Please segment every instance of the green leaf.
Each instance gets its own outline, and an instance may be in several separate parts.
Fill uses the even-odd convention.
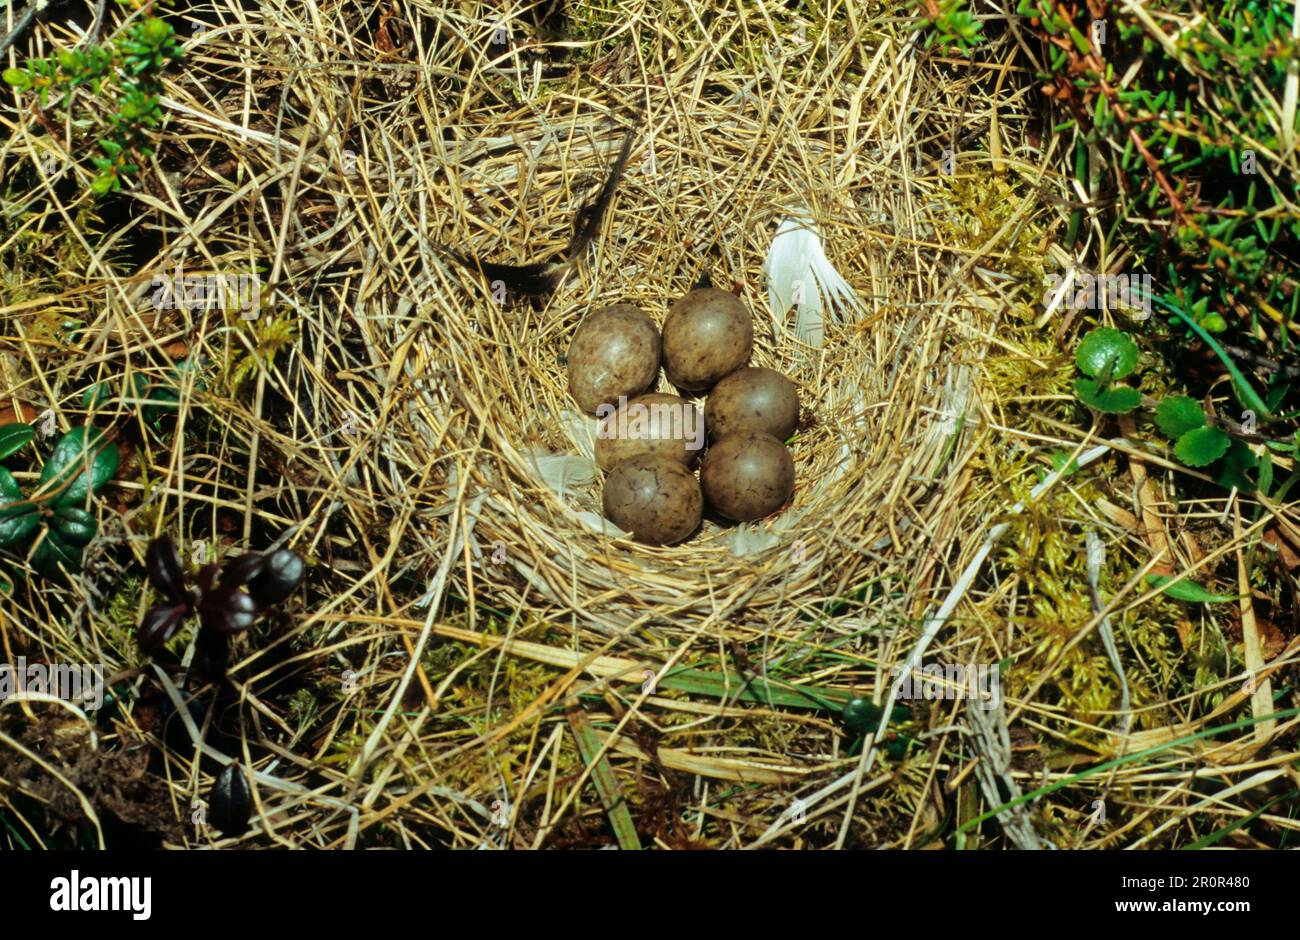
[[[102,405],[112,397],[112,385],[108,382],[98,382],[87,388],[82,397],[81,402],[83,408],[88,409]]]
[[[720,673],[687,667],[672,670],[657,681],[658,687],[735,702],[740,701],[780,707],[840,709],[850,696],[841,690],[810,686],[802,686],[756,677],[749,680],[735,673]]]
[[[120,186],[120,181],[115,173],[106,170],[95,177],[90,185],[90,189],[97,195],[104,195],[111,191],[116,191]]]
[[[1235,488],[1247,492],[1254,492],[1256,484],[1246,476],[1246,471],[1258,468],[1259,462],[1248,445],[1238,439],[1232,439],[1216,481],[1221,486],[1227,489]]]
[[[38,524],[39,516],[36,505],[23,499],[20,489],[15,479],[7,469],[0,467],[0,547],[14,544],[25,538]]]
[[[97,520],[93,514],[74,506],[62,506],[55,510],[51,525],[55,533],[68,545],[74,547],[84,547],[93,539],[97,531]]]
[[[1053,472],[1061,471],[1061,477],[1068,477],[1078,472],[1080,468],[1077,459],[1073,458],[1070,452],[1064,451],[1056,451],[1048,455]]]
[[[35,431],[30,425],[23,423],[12,423],[0,426],[0,461],[16,452],[32,440]]]
[[[63,541],[53,529],[47,529],[44,537],[40,542],[31,558],[31,566],[47,578],[56,577],[60,572],[60,566],[70,572],[79,571],[81,566],[82,550],[81,546],[72,546]]]
[[[859,736],[880,729],[882,725],[883,710],[869,699],[863,698],[855,698],[846,703],[841,713],[841,719],[846,730],[853,736]]]
[[[176,389],[161,385],[153,388],[149,391],[149,396],[141,410],[144,420],[158,428],[164,414],[177,410],[179,403],[179,394]]]
[[[106,441],[102,432],[94,428],[78,427],[62,436],[56,444],[53,452],[43,468],[39,480],[38,497],[52,499],[53,506],[78,505],[84,503],[89,493],[98,491],[111,478],[118,468],[119,454],[117,446]]]
[[[1259,475],[1257,487],[1259,492],[1268,496],[1273,487],[1274,476],[1272,456],[1266,449],[1259,460]]]
[[[600,754],[605,742],[593,727],[585,711],[579,707],[574,707],[568,713],[568,720],[576,741],[582,761],[591,771],[590,778],[605,809],[620,848],[626,851],[639,850],[642,846],[630,811],[628,802],[610,765],[606,754]]]
[[[1188,851],[1206,848],[1216,843],[1231,833],[1251,824],[1273,806],[1281,802],[1293,800],[1300,795],[1300,789],[1293,789],[1288,792],[1280,794],[1257,808],[1247,815],[1236,819],[1232,822],[1201,838],[1185,847]]]
[[[1183,321],[1204,342],[1214,351],[1228,370],[1233,380],[1234,391],[1239,400],[1246,408],[1257,412],[1259,417],[1272,417],[1271,411],[1223,348],[1197,323],[1180,309],[1158,296],[1152,299]]]
[[[1199,403],[1189,396],[1178,395],[1169,397],[1160,402],[1155,413],[1155,423],[1165,435],[1176,440],[1187,432],[1206,426],[1206,417]]]
[[[1207,427],[1199,427],[1183,434],[1176,443],[1174,451],[1179,460],[1189,467],[1204,467],[1215,461],[1227,452],[1232,442],[1231,438],[1219,428]]]
[[[1105,413],[1116,414],[1132,411],[1141,404],[1141,395],[1137,390],[1127,386],[1113,386],[1102,391],[1099,390],[1099,383],[1092,379],[1079,378],[1075,382],[1076,394],[1083,403],[1094,410]]]
[[[1080,371],[1094,378],[1108,377],[1117,380],[1129,375],[1136,368],[1138,361],[1138,348],[1126,332],[1104,327],[1092,330],[1083,337],[1076,353],[1076,363]]]
[[[1175,599],[1191,603],[1226,603],[1239,600],[1236,596],[1213,594],[1197,583],[1184,579],[1176,582],[1172,576],[1162,575],[1147,575],[1146,580],[1149,586],[1158,588],[1165,594]]]

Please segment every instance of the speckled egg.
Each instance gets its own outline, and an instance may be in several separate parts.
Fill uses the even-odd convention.
[[[618,403],[620,396],[633,397],[652,387],[658,375],[662,348],[660,334],[652,320],[634,305],[619,304],[598,309],[585,319],[576,330],[567,354],[569,389],[579,409],[593,415],[601,404]]]
[[[685,539],[699,527],[702,516],[703,502],[700,485],[691,471],[675,460],[651,454],[644,454],[619,463],[607,476],[603,496],[603,506],[606,516],[620,528],[631,533],[636,540],[651,544],[670,545]]]
[[[785,505],[793,493],[795,473],[793,460],[789,451],[779,440],[763,432],[738,431],[721,438],[709,448],[702,463],[700,479],[703,492],[709,504],[721,515],[738,522],[753,521],[773,513]]]

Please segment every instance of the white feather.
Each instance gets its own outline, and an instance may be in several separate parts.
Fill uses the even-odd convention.
[[[567,436],[581,456],[594,463],[595,459],[594,452],[596,437],[600,422],[597,418],[563,409],[560,413],[560,422]]]
[[[781,540],[779,536],[771,532],[747,525],[739,525],[732,529],[724,538],[734,556],[741,557],[761,553],[780,544]]]
[[[524,455],[544,485],[559,497],[564,509],[588,531],[610,538],[626,537],[628,533],[596,513],[575,508],[568,500],[570,493],[593,482],[596,476],[596,465],[591,455],[594,447],[595,419],[565,410],[561,415],[561,421],[574,445],[585,455],[553,454],[541,448],[528,449]]]
[[[626,532],[602,516],[592,512],[571,510],[572,514],[584,527],[593,533],[611,538],[623,538],[631,534]]]
[[[817,225],[805,216],[798,215],[781,221],[768,253],[764,268],[768,281],[769,308],[778,327],[786,330],[785,319],[791,307],[795,307],[794,336],[802,342],[820,349],[824,341],[824,315],[828,303],[831,313],[842,316],[839,308],[860,314],[864,308],[859,297],[826,257]]]
[[[589,484],[595,479],[595,465],[585,457],[550,453],[543,449],[533,448],[525,452],[525,456],[541,481],[558,496],[564,498],[571,489]]]

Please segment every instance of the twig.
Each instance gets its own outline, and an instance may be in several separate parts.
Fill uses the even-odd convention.
[[[39,10],[44,7],[38,0],[34,0],[16,17],[14,27],[0,43],[0,55],[4,54],[12,45],[20,39],[31,26]],[[12,1],[9,8],[12,9]]]

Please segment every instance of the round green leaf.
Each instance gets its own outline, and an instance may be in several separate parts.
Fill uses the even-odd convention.
[[[118,468],[119,454],[117,446],[106,441],[102,432],[94,428],[79,427],[67,432],[56,444],[53,452],[43,468],[39,480],[38,496],[52,498],[54,507],[83,504],[88,493],[97,491],[111,478]]]
[[[1176,440],[1187,432],[1206,426],[1206,417],[1199,403],[1194,399],[1187,396],[1178,395],[1167,398],[1160,402],[1155,413],[1156,424],[1165,435]]]
[[[1091,379],[1080,378],[1075,381],[1076,394],[1085,405],[1097,411],[1110,414],[1117,414],[1132,411],[1141,404],[1141,395],[1137,390],[1127,386],[1113,386],[1102,391],[1098,391],[1098,383]]]
[[[880,727],[883,711],[869,699],[861,698],[854,698],[846,703],[842,712],[842,717],[846,730],[855,735],[863,735]]]
[[[23,499],[20,489],[15,479],[7,469],[0,467],[0,547],[16,544],[26,537],[36,526],[40,519],[35,505]]]
[[[97,531],[97,520],[93,514],[74,506],[62,506],[55,510],[51,525],[55,533],[67,544],[74,547],[84,547],[93,539]]]
[[[1231,443],[1231,438],[1219,428],[1201,427],[1187,432],[1179,438],[1174,448],[1176,457],[1187,466],[1197,468],[1209,465],[1226,453]]]
[[[1092,330],[1083,337],[1076,353],[1076,363],[1079,369],[1087,375],[1097,378],[1107,374],[1109,368],[1109,379],[1118,380],[1133,372],[1138,362],[1138,348],[1126,332],[1104,327]]]
[[[142,407],[142,417],[157,428],[164,414],[176,410],[179,403],[179,394],[176,389],[165,386],[157,386],[150,390],[148,399]]]
[[[34,430],[30,425],[22,423],[10,423],[0,427],[0,460],[7,458],[31,441],[34,435]]]
[[[1052,452],[1048,455],[1052,468],[1052,472],[1062,471],[1062,477],[1069,477],[1080,470],[1077,459],[1072,459],[1070,453],[1065,451]]]

